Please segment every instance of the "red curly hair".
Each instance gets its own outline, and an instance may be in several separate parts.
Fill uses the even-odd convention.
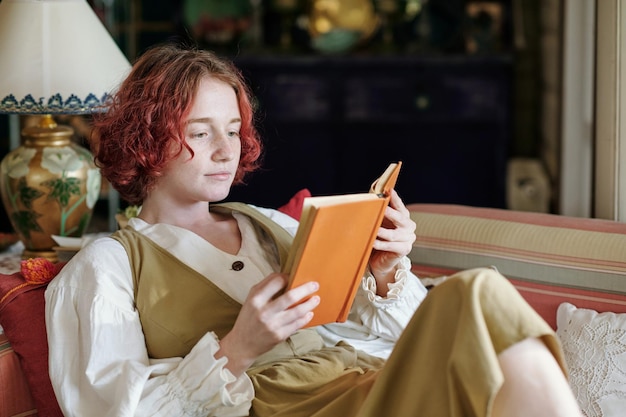
[[[209,51],[165,44],[152,47],[139,57],[128,76],[109,100],[107,111],[94,115],[92,142],[96,162],[102,174],[129,204],[140,204],[162,174],[166,165],[186,148],[193,154],[185,139],[184,124],[201,80],[208,76],[222,81],[232,86],[237,97],[242,123],[240,132],[242,149],[239,165],[233,184],[242,184],[245,175],[257,169],[262,150],[259,135],[254,125],[254,116],[249,89],[239,71],[233,64]],[[170,151],[178,145],[178,152]]]

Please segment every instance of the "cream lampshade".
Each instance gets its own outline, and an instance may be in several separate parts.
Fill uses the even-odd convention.
[[[104,110],[108,95],[129,71],[130,65],[103,25],[85,0],[0,0],[0,113],[41,116],[39,126],[25,127],[21,133],[23,144],[5,157],[0,165],[0,188],[2,200],[12,225],[26,247],[22,257],[46,257],[55,260],[53,235],[80,237],[90,222],[92,210],[100,194],[100,174],[89,151],[72,142],[73,130],[68,126],[58,126],[52,116],[62,114],[87,114]]]

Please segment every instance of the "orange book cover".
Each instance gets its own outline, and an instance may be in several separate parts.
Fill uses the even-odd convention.
[[[366,268],[375,238],[384,216],[385,209],[389,202],[391,191],[395,185],[400,170],[401,162],[391,164],[373,185],[368,193],[313,197],[305,199],[299,227],[294,238],[294,242],[283,271],[290,276],[288,288],[295,287],[309,281],[319,281],[320,287],[317,293],[320,297],[320,303],[314,311],[314,317],[307,327],[329,323],[346,321],[348,314]]]

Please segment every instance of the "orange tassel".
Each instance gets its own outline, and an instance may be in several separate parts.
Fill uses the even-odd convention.
[[[44,284],[52,280],[62,268],[63,264],[56,264],[45,258],[32,258],[25,260],[20,261],[20,272],[28,284]]]

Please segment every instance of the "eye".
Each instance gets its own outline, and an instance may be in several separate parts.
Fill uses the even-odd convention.
[[[240,132],[237,130],[233,130],[228,132],[228,136],[232,138],[235,137],[240,137]]]
[[[208,137],[209,135],[207,131],[203,130],[199,130],[199,131],[190,132],[188,133],[188,137],[191,139],[204,139]]]

